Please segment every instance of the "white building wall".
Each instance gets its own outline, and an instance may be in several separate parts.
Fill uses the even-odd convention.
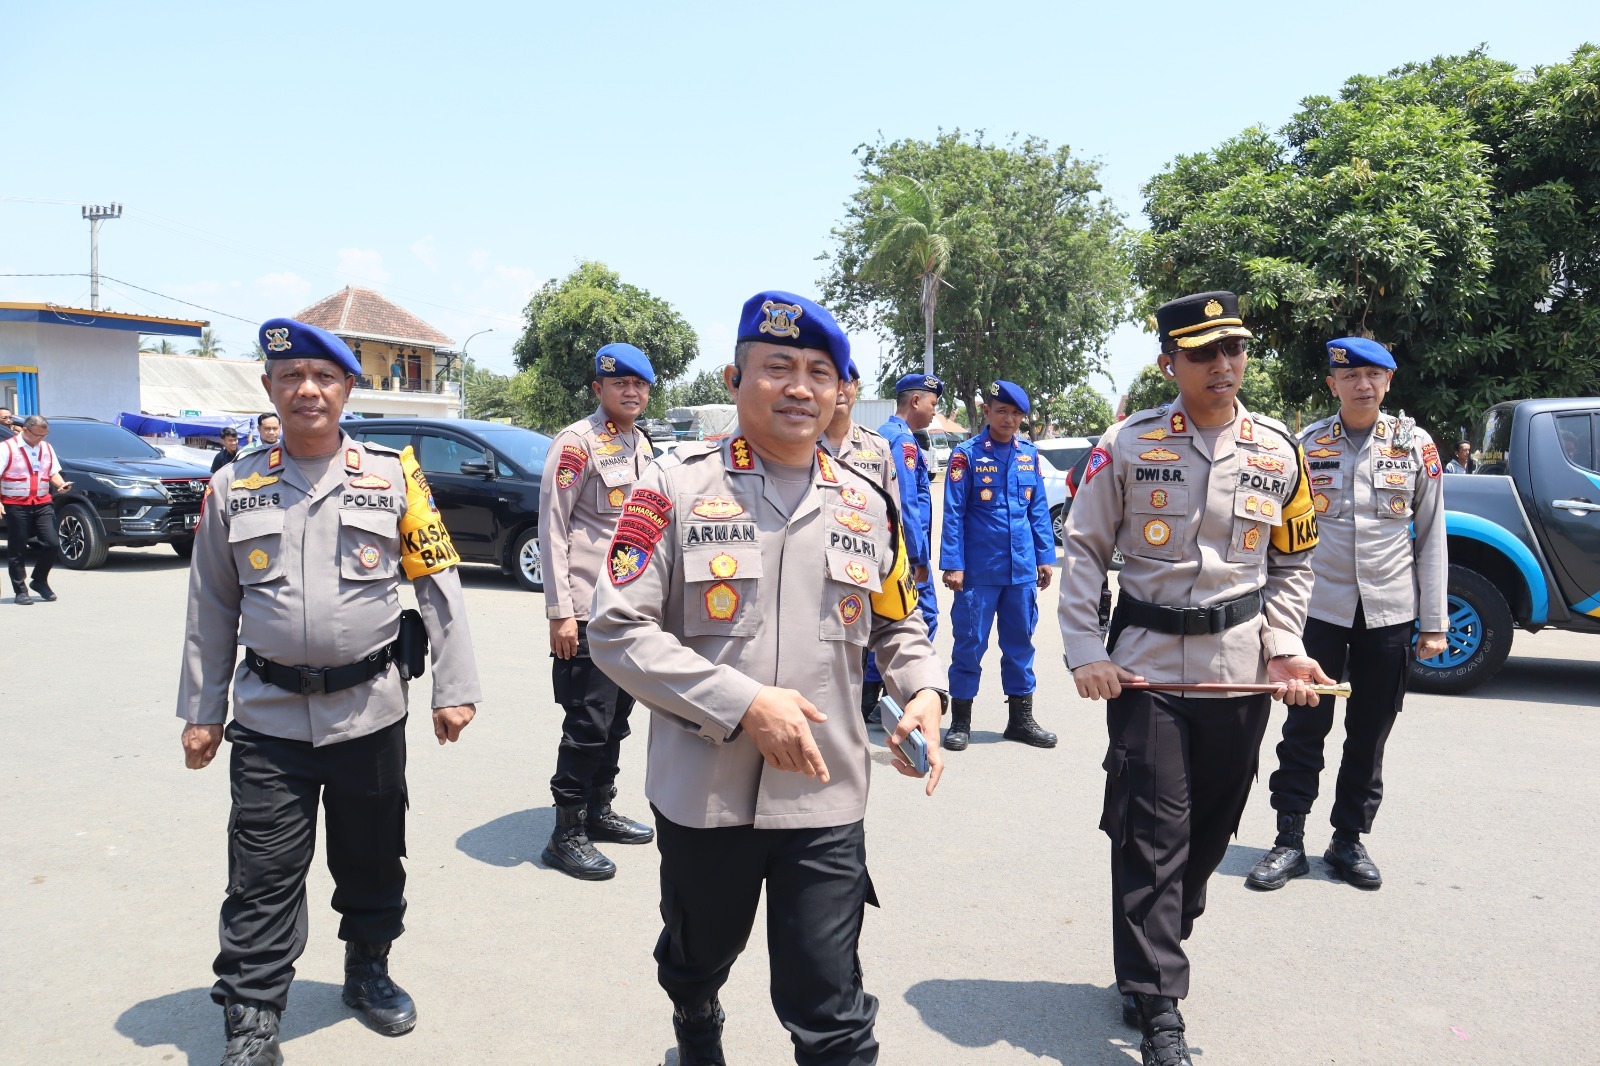
[[[113,421],[120,412],[140,410],[139,370],[136,332],[42,323],[0,322],[0,365],[29,365],[37,367],[41,412],[47,415],[82,415]]]

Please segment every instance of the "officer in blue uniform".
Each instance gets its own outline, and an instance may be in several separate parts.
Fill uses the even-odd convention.
[[[935,637],[938,621],[938,605],[930,571],[932,513],[930,476],[925,455],[913,433],[928,428],[936,412],[936,404],[945,389],[940,379],[932,375],[904,374],[896,384],[897,411],[877,431],[887,440],[896,469],[903,532],[918,594],[918,608],[926,624],[930,641]],[[878,721],[876,704],[883,691],[882,679],[869,652],[862,701],[863,716],[870,722]]]
[[[1003,736],[1038,747],[1054,747],[1058,737],[1039,727],[1032,717],[1034,683],[1032,638],[1038,615],[1035,590],[1049,587],[1055,559],[1055,546],[1037,448],[1015,436],[1031,407],[1027,394],[1012,382],[994,381],[984,397],[985,429],[953,450],[947,472],[939,563],[945,584],[956,593],[952,616],[954,643],[950,673],[952,722],[943,747],[959,751],[968,747],[973,700],[976,696],[991,625],[998,623],[1003,689],[1008,699],[1009,721]]]

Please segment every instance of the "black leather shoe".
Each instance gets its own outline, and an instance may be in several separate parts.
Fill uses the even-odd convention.
[[[1184,1022],[1175,1000],[1169,997],[1152,996],[1140,993],[1137,997],[1143,1039],[1140,1046],[1143,1066],[1193,1066],[1186,1040]]]
[[[870,725],[881,724],[881,714],[877,706],[878,701],[883,694],[884,686],[881,682],[864,682],[861,703],[861,709],[864,721]]]
[[[635,821],[615,811],[610,802],[616,794],[615,788],[608,788],[595,795],[591,802],[585,824],[587,837],[592,841],[626,844],[646,844],[654,839],[654,832],[651,827]]]
[[[594,848],[585,832],[586,809],[582,807],[557,807],[557,826],[541,856],[543,862],[549,867],[582,880],[604,880],[615,877],[616,865]]]
[[[248,1004],[240,1001],[229,1001],[224,1007],[224,1022],[227,1041],[221,1066],[281,1066],[283,1058],[279,1044],[280,1014],[273,1008]]]
[[[30,586],[38,598],[47,602],[53,602],[57,600],[57,596],[50,588],[46,582],[35,579],[30,582]]]
[[[969,745],[973,701],[969,699],[953,699],[951,700],[952,716],[951,724],[944,737],[941,746],[943,750],[954,751],[965,750]]]
[[[1274,847],[1255,864],[1246,876],[1246,886],[1263,891],[1275,890],[1284,886],[1289,879],[1306,875],[1310,869],[1304,850],[1304,830],[1305,814],[1279,812],[1278,817],[1278,834]]]
[[[1033,695],[1008,696],[1009,722],[1003,734],[1005,739],[1017,741],[1041,748],[1052,748],[1056,746],[1058,739],[1056,735],[1041,728],[1033,718]]]
[[[1347,882],[1362,889],[1375,890],[1381,887],[1382,879],[1380,872],[1362,844],[1358,841],[1346,841],[1334,836],[1322,858]]]
[[[675,1008],[673,1019],[678,1055],[678,1066],[727,1066],[722,1047],[721,1038],[725,1016],[717,998],[713,997],[709,1002],[687,1011],[682,1008]]]
[[[1122,1019],[1125,1026],[1135,1029],[1141,1029],[1141,1022],[1137,997],[1133,994],[1123,994],[1121,1002]]]
[[[18,588],[15,592],[15,598],[14,602],[18,605],[29,605],[34,601],[28,593],[26,589]]]
[[[406,992],[390,980],[387,966],[390,944],[386,942],[370,944],[347,941],[345,955],[345,979],[342,996],[346,1005],[363,1013],[371,1026],[383,1035],[398,1036],[411,1031],[417,1025],[417,1014],[413,1000]]]

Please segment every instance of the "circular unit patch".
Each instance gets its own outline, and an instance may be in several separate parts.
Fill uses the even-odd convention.
[[[861,617],[863,610],[863,603],[861,597],[856,594],[851,594],[840,601],[839,608],[841,617],[845,624],[849,625],[854,623]]]
[[[248,558],[252,568],[259,571],[267,568],[270,561],[266,552],[260,549],[255,549],[249,554]]]
[[[1147,522],[1143,528],[1143,535],[1147,543],[1158,547],[1163,546],[1170,540],[1172,529],[1164,520],[1154,519]]]
[[[611,507],[620,507],[624,504],[626,497],[624,490],[620,488],[612,488],[608,494],[608,502]]]
[[[710,562],[709,566],[713,575],[720,578],[728,578],[734,576],[738,568],[737,560],[726,553],[719,553]]]
[[[1318,492],[1313,495],[1313,503],[1315,511],[1320,514],[1326,512],[1330,504],[1330,499],[1326,494]]]
[[[1389,509],[1396,514],[1403,514],[1406,509],[1406,500],[1404,496],[1400,495],[1393,495],[1389,501]]]
[[[362,545],[357,554],[358,560],[363,567],[369,570],[376,568],[381,560],[381,553],[375,545]]]

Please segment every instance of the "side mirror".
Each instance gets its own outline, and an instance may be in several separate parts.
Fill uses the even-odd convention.
[[[471,460],[460,463],[460,471],[463,475],[492,478],[494,474],[494,466],[492,462],[487,460]]]

